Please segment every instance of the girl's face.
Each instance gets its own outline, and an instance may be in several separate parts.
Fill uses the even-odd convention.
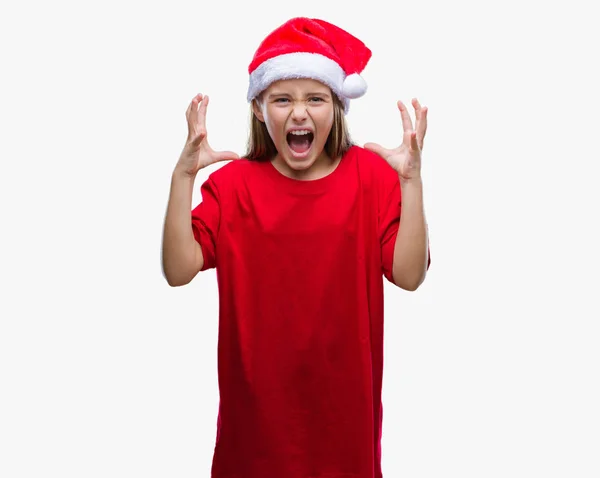
[[[278,151],[275,161],[285,169],[291,169],[290,173],[295,174],[318,168],[321,164],[326,167],[327,156],[324,147],[332,127],[334,118],[334,110],[332,93],[329,87],[318,81],[310,79],[280,80],[272,84],[262,93],[260,103],[254,103],[254,113],[260,121],[265,123],[267,129]]]

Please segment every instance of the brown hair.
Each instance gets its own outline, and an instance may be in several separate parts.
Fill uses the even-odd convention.
[[[264,123],[259,120],[254,113],[251,103],[250,110],[250,131],[247,146],[247,152],[243,159],[259,161],[266,161],[271,159],[277,154],[277,150]],[[349,134],[345,117],[343,104],[335,94],[332,94],[333,100],[334,117],[331,131],[325,144],[324,149],[329,158],[334,159],[343,156],[350,148],[353,144]]]

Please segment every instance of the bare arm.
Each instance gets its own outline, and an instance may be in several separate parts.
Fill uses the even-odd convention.
[[[376,143],[367,143],[365,147],[382,156],[399,175],[402,202],[399,227],[394,248],[392,275],[396,285],[406,290],[415,291],[425,279],[429,261],[428,235],[423,203],[423,185],[421,177],[421,153],[427,126],[427,107],[422,107],[415,97],[412,102],[415,109],[416,123],[414,130],[410,116],[405,106],[401,101],[396,102],[401,114],[404,133],[402,144],[397,148],[392,150],[384,148]]]
[[[181,286],[189,283],[203,267],[204,261],[201,248],[194,235],[192,227],[191,205],[194,183],[198,171],[207,166],[220,161],[240,159],[236,153],[229,151],[216,152],[208,144],[206,128],[206,111],[209,100],[208,96],[198,94],[192,100],[186,112],[186,116],[188,127],[188,136],[180,157],[172,175],[170,193],[164,224],[162,248],[162,263],[163,273],[169,285],[174,286]]]
[[[163,273],[169,285],[174,286],[179,286],[187,284],[193,279],[202,268],[204,264],[201,247],[194,237],[191,225],[191,204],[195,177],[175,168],[171,180],[171,189],[164,224],[162,250],[162,261]]]
[[[393,263],[393,274],[394,282],[397,286],[409,291],[415,291],[422,283],[426,276],[428,261],[428,236],[423,203],[423,188],[421,178],[403,183],[402,192],[402,208],[399,227],[395,243]]]

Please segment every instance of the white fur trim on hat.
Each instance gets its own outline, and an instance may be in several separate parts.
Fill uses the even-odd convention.
[[[256,68],[250,75],[247,99],[249,103],[272,83],[279,80],[301,78],[308,78],[318,80],[330,87],[333,92],[340,98],[347,113],[349,106],[349,98],[354,96],[345,96],[344,91],[346,75],[338,63],[323,55],[314,53],[299,52],[280,55],[265,61]],[[351,87],[347,93],[357,93]]]

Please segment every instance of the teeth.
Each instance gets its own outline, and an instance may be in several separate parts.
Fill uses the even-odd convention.
[[[304,135],[309,134],[312,132],[309,130],[294,130],[296,131],[291,131],[290,134],[297,135]]]

